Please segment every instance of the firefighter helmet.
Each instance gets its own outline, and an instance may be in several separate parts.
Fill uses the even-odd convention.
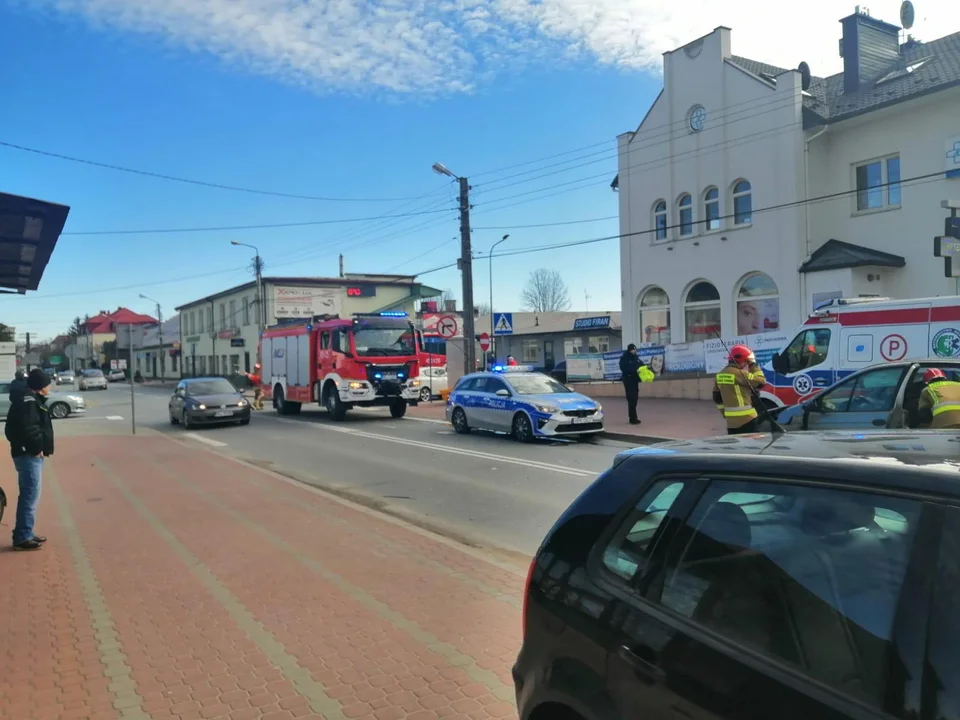
[[[750,361],[753,355],[752,351],[747,346],[738,344],[733,346],[730,350],[729,357],[730,360],[738,363],[744,363]]]
[[[923,376],[923,380],[925,383],[929,383],[935,380],[940,379],[945,379],[945,375],[941,369],[937,368],[931,368],[925,371]]]

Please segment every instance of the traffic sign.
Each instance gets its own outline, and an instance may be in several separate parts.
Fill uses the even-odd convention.
[[[480,335],[479,343],[481,350],[485,352],[489,349],[490,345],[490,337],[488,333],[485,332]]]
[[[494,335],[509,335],[513,333],[512,313],[494,313]]]
[[[908,347],[906,339],[901,334],[891,334],[884,337],[880,344],[880,353],[883,358],[888,361],[895,362],[903,359],[907,355]]]
[[[120,359],[117,361],[118,365],[118,369],[122,370],[126,370],[127,368],[127,360],[125,359]]]
[[[443,338],[448,339],[455,337],[458,331],[458,324],[456,318],[450,315],[445,315],[440,318],[437,324],[437,328],[439,333]]]

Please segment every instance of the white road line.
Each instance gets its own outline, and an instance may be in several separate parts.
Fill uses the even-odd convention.
[[[448,425],[448,421],[438,419],[430,418],[410,417],[406,417],[403,419],[408,420],[437,424]]]
[[[400,438],[330,425],[310,424],[309,426],[321,431],[330,431],[409,446],[419,447],[440,452],[490,460],[580,477],[595,477],[601,473],[597,471],[571,468],[520,458],[460,448],[456,448],[444,445]],[[277,419],[281,422],[306,427],[304,423],[295,420]]]
[[[118,421],[119,420],[123,420],[123,417],[118,415],[112,415],[110,416],[106,416],[105,419],[108,420]]]
[[[186,433],[182,436],[215,447],[228,447],[227,443],[222,442],[198,435],[194,433]]]

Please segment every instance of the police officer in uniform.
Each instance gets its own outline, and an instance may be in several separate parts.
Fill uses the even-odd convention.
[[[918,415],[921,427],[933,429],[949,429],[960,428],[960,383],[948,380],[942,370],[938,368],[929,368],[924,374],[923,379],[925,386],[921,393],[918,405]]]
[[[736,345],[731,348],[728,359],[728,364],[716,376],[713,399],[717,407],[721,408],[726,421],[728,434],[744,434],[758,431],[758,411],[754,403],[754,392],[766,384],[765,376],[757,364],[752,351],[744,345]]]

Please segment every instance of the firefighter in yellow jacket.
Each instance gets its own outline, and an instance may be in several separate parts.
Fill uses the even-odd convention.
[[[920,426],[925,428],[936,429],[947,429],[960,428],[960,383],[948,380],[942,370],[938,368],[931,368],[925,372],[923,378],[925,386],[921,393],[918,406]]]
[[[758,412],[754,404],[754,391],[766,384],[765,376],[755,360],[753,352],[745,345],[736,345],[731,348],[727,365],[717,374],[713,394],[714,402],[722,411],[727,424],[728,434],[736,434],[749,433],[758,431]]]

